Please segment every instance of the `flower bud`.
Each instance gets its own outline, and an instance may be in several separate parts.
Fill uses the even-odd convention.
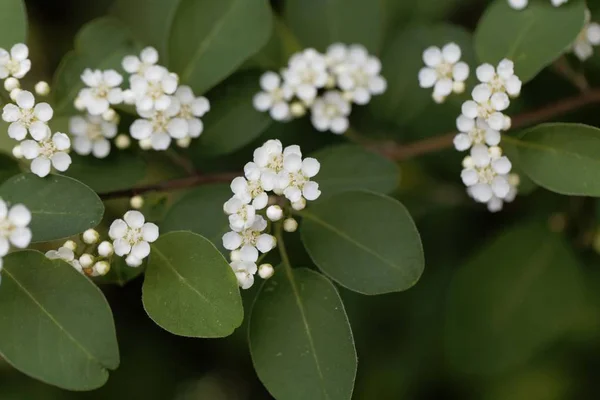
[[[94,259],[92,255],[87,253],[84,253],[79,259],[80,265],[81,263],[82,268],[86,269],[91,267],[94,263]]]
[[[92,229],[89,229],[84,232],[82,236],[84,243],[88,244],[92,244],[96,243],[99,239],[99,234],[96,230]]]
[[[15,102],[18,95],[21,91],[21,89],[19,88],[14,88],[14,89],[10,91],[10,98]]]
[[[17,88],[20,88],[20,84],[19,80],[13,77],[10,77],[6,79],[4,83],[4,88],[9,92]]]
[[[298,226],[298,225],[297,221],[293,218],[287,218],[283,223],[283,229],[287,232],[294,232],[297,230]]]
[[[97,274],[98,275],[102,276],[107,274],[110,270],[110,264],[106,261],[101,261],[99,262],[98,262],[94,265],[94,269]]]
[[[270,264],[266,263],[259,266],[258,271],[259,276],[264,279],[268,279],[273,276],[274,272],[274,267]]]
[[[15,145],[17,146],[13,147],[12,152],[13,156],[17,159],[22,159],[23,157],[22,150],[20,146],[21,145]]]
[[[39,81],[35,86],[35,93],[41,96],[47,96],[50,92],[50,87],[48,83],[44,81]]]
[[[117,118],[117,114],[114,109],[110,108],[102,114],[102,118],[106,121],[109,122],[113,122]]]
[[[142,150],[150,150],[152,147],[152,143],[150,139],[144,139],[139,141],[139,145]]]
[[[70,240],[69,240],[65,242],[62,247],[64,247],[70,249],[71,251],[75,251],[77,249],[77,245],[74,241]]]
[[[129,136],[126,134],[121,134],[116,137],[115,142],[115,146],[119,149],[123,150],[129,148],[131,144],[131,140]]]
[[[303,198],[301,198],[301,199],[291,204],[293,209],[297,211],[303,210],[306,206],[306,200]]]
[[[144,204],[144,200],[142,196],[136,195],[137,196],[133,196],[130,200],[130,204],[132,208],[138,210],[142,208]]]
[[[177,140],[176,143],[179,147],[184,148],[188,148],[191,142],[191,137],[188,136]]]
[[[99,244],[98,248],[98,252],[99,256],[104,257],[109,257],[113,255],[114,251],[113,245],[109,242],[108,241],[104,241]]]
[[[272,205],[267,208],[266,214],[268,219],[275,222],[275,221],[279,221],[283,216],[283,211],[280,206],[276,205]]]

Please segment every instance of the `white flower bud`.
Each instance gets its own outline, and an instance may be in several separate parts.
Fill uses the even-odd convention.
[[[74,241],[70,240],[69,240],[65,242],[62,247],[64,247],[71,250],[71,251],[75,251],[77,249],[77,245]]]
[[[110,264],[106,261],[99,261],[101,262],[97,262],[94,266],[94,270],[97,275],[101,276],[105,275],[109,272],[110,268]]]
[[[279,221],[283,216],[283,211],[280,206],[276,205],[272,205],[267,208],[266,214],[268,219],[275,222],[275,221]]]
[[[131,140],[129,136],[126,134],[121,134],[116,137],[115,142],[115,146],[119,149],[123,150],[129,148],[131,144]]]
[[[35,93],[41,96],[47,96],[50,92],[50,87],[48,83],[44,81],[39,81],[35,86]]]
[[[259,276],[264,279],[268,279],[273,276],[274,272],[274,267],[270,264],[266,263],[259,266],[258,271]]]
[[[239,261],[241,261],[241,254],[239,250],[235,250],[230,253],[230,258],[232,262]]]
[[[139,145],[142,150],[150,150],[152,147],[152,143],[151,139],[143,139],[139,141]]]
[[[180,139],[177,139],[176,143],[177,145],[178,146],[182,148],[188,148],[191,143],[192,138],[188,136],[185,137]]]
[[[457,94],[460,94],[464,92],[465,90],[465,84],[466,83],[462,82],[455,81],[453,84],[453,92]]]
[[[489,153],[492,158],[498,158],[502,156],[502,150],[500,147],[496,146],[492,146],[490,147],[489,148]]]
[[[463,168],[468,169],[474,168],[475,164],[472,157],[471,156],[467,156],[463,159],[462,164]]]
[[[17,97],[21,90],[20,88],[14,88],[14,89],[10,91],[10,97],[15,103],[16,101]]]
[[[142,196],[138,195],[134,196],[130,199],[130,204],[133,209],[137,209],[138,210],[142,208],[144,204],[144,200]]]
[[[22,150],[20,145],[15,145],[17,146],[13,147],[12,152],[13,156],[17,159],[22,159],[23,157],[23,155]]]
[[[110,108],[109,109],[105,111],[102,115],[102,117],[105,121],[110,122],[114,121],[117,117],[117,114],[114,109]]]
[[[4,83],[4,88],[9,92],[17,88],[20,88],[20,84],[19,80],[13,77],[10,77],[6,79]]]
[[[74,106],[77,110],[82,111],[86,108],[86,104],[84,100],[82,98],[78,97],[77,97],[74,102]]]
[[[306,206],[306,202],[305,198],[301,198],[301,199],[295,202],[291,203],[293,209],[298,211],[303,210]]]
[[[88,244],[92,244],[96,243],[99,239],[99,234],[96,230],[92,229],[89,229],[84,232],[82,236],[84,243]]]
[[[293,218],[287,218],[283,223],[283,229],[287,232],[294,232],[297,230],[298,226],[298,225],[297,221]]]
[[[85,253],[79,259],[79,260],[80,263],[83,269],[91,267],[94,263],[95,260],[91,254]]]
[[[98,248],[98,252],[99,256],[104,257],[109,257],[113,255],[114,251],[113,245],[108,241],[104,241],[99,244]]]
[[[291,104],[290,109],[292,116],[296,117],[296,118],[304,116],[306,113],[306,109],[302,103],[298,102],[295,102]]]

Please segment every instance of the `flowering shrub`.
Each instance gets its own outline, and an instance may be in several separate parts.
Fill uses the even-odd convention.
[[[39,80],[45,66],[37,53],[42,48],[27,31],[27,11],[22,0],[0,1],[0,69],[2,113],[0,148],[0,357],[20,372],[47,384],[73,391],[98,390],[116,372],[127,342],[119,297],[140,287],[145,322],[173,335],[199,339],[232,337],[229,346],[242,335],[258,378],[272,397],[280,400],[369,398],[430,397],[396,385],[424,380],[424,365],[443,359],[449,380],[467,374],[482,387],[518,368],[532,365],[570,334],[579,341],[598,333],[594,301],[585,297],[599,281],[586,267],[597,262],[600,243],[595,213],[600,192],[600,132],[591,105],[600,103],[595,47],[600,45],[600,14],[584,0],[560,0],[424,1],[208,0],[116,0],[109,13],[84,24],[49,82]],[[390,355],[390,376],[371,364],[372,376],[358,367],[378,353]],[[145,354],[163,346],[145,344],[147,330],[136,336]],[[445,13],[469,9],[458,26]],[[508,398],[500,390],[488,398]],[[242,398],[243,385],[230,398]]]

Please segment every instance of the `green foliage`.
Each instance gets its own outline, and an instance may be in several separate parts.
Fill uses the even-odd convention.
[[[42,253],[27,250],[11,254],[4,259],[0,297],[0,355],[17,369],[41,381],[70,390],[91,390],[101,386],[108,380],[108,370],[116,369],[119,364],[119,354],[114,324],[109,306],[99,289],[89,280],[63,261],[47,259]]]
[[[406,290],[416,283],[423,271],[424,266],[423,251],[418,232],[409,214],[402,204],[395,200],[385,196],[368,192],[349,192],[339,194],[317,204],[302,213],[303,221],[301,229],[303,243],[314,262],[322,271],[343,286],[360,293],[372,295]]]
[[[579,263],[563,238],[534,222],[510,229],[495,239],[464,266],[458,270],[451,283],[448,296],[446,330],[446,349],[452,363],[462,371],[473,374],[485,374],[498,373],[525,362],[548,347],[552,342],[575,329],[582,319],[583,289]]]
[[[0,197],[10,204],[22,203],[31,211],[32,219],[30,226],[34,242],[42,242],[65,238],[83,232],[100,224],[104,211],[104,207],[99,197],[87,186],[71,178],[55,175],[51,175],[45,178],[41,178],[29,173],[15,176],[2,184],[0,188]]]
[[[328,279],[311,270],[283,265],[277,268],[275,276],[263,285],[253,305],[248,329],[250,350],[255,369],[262,382],[274,397],[281,400],[308,399],[348,400],[352,397],[357,361],[352,334],[344,308],[336,289]]]
[[[76,179],[87,185],[95,191],[101,193],[134,187],[138,183],[145,177],[146,171],[146,164],[143,159],[132,154],[115,150],[107,158],[101,159],[72,155],[73,162],[66,175]],[[118,176],[118,180],[114,178]]]
[[[313,47],[320,51],[325,51],[328,46],[337,42],[352,44],[356,43],[364,45],[372,52],[377,53],[381,45],[383,22],[383,12],[380,1],[346,0],[288,0],[285,6],[285,19],[300,42],[305,47]]]
[[[27,15],[25,5],[23,0],[3,0],[0,4],[0,47],[10,52],[10,49],[14,44],[26,42],[28,24],[27,23]]]
[[[0,153],[0,184],[1,184],[13,176],[20,173],[20,169],[18,163],[11,157],[5,154]]]
[[[201,94],[213,87],[233,72],[248,58],[259,51],[269,38],[272,25],[272,19],[267,0],[225,0],[208,2],[192,0],[181,0],[173,21],[169,42],[169,67],[179,74],[182,82],[191,86],[196,93]]]
[[[577,37],[584,25],[584,17],[586,6],[584,0],[572,0],[559,8],[554,6],[548,1],[531,1],[525,10],[518,11],[511,8],[506,0],[495,0],[480,19],[475,36],[475,46],[479,61],[497,64],[502,58],[507,58],[515,62],[515,72],[524,83],[531,80],[545,67],[561,56]]]
[[[228,336],[242,323],[243,311],[236,279],[229,265],[213,244],[202,236],[189,232],[173,232],[161,236],[152,246],[152,250],[146,271],[143,289],[143,299],[144,307],[149,316],[160,326],[171,333],[182,336],[211,338]]]

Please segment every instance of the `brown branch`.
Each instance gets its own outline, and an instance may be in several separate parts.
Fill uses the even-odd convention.
[[[600,89],[595,89],[585,93],[565,99],[559,101],[536,110],[523,113],[516,116],[512,119],[512,128],[523,128],[541,122],[547,121],[564,114],[577,109],[591,104],[600,102]],[[412,143],[404,145],[391,142],[375,144],[370,147],[374,150],[391,159],[396,160],[403,160],[438,151],[451,147],[456,132],[450,132],[435,137],[422,140]]]

